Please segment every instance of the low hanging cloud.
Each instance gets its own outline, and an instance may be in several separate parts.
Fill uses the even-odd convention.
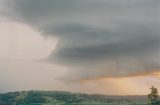
[[[47,61],[68,67],[70,71],[66,75],[65,79],[72,80],[76,80],[91,79],[107,77],[120,77],[131,76],[144,75],[149,74],[156,71],[159,71],[160,67],[160,23],[160,1],[156,0],[135,0],[133,1],[125,0],[61,0],[1,0],[1,4],[3,7],[0,11],[2,16],[7,18],[13,21],[21,22],[28,25],[41,32],[42,36],[49,38],[52,37],[58,37],[58,43],[56,49],[47,57]]]

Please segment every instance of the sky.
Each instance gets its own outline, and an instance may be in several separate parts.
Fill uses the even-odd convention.
[[[148,94],[149,89],[152,85],[160,89],[160,11],[160,1],[156,0],[0,0],[0,91],[1,93],[5,92],[31,90],[53,90],[62,91],[81,92],[95,94],[93,93],[112,95],[141,95]]]

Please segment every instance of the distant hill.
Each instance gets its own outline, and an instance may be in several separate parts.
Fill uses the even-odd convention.
[[[93,95],[78,93],[74,93],[59,91],[24,91],[20,92],[15,92],[3,94],[0,94],[0,105],[145,105],[145,104],[147,101],[147,96],[112,96],[96,94],[91,94]]]

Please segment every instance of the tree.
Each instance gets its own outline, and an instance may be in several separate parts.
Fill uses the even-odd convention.
[[[159,102],[158,89],[152,86],[151,89],[150,87],[151,93],[149,95],[148,93],[149,105],[160,105]]]

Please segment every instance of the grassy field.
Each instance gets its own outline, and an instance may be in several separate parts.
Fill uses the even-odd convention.
[[[95,94],[91,95],[79,93],[62,92],[54,91],[24,91],[22,92],[15,92],[3,94],[0,94],[0,105],[145,105],[146,102],[147,104],[147,100],[146,96],[113,96],[101,95]]]

